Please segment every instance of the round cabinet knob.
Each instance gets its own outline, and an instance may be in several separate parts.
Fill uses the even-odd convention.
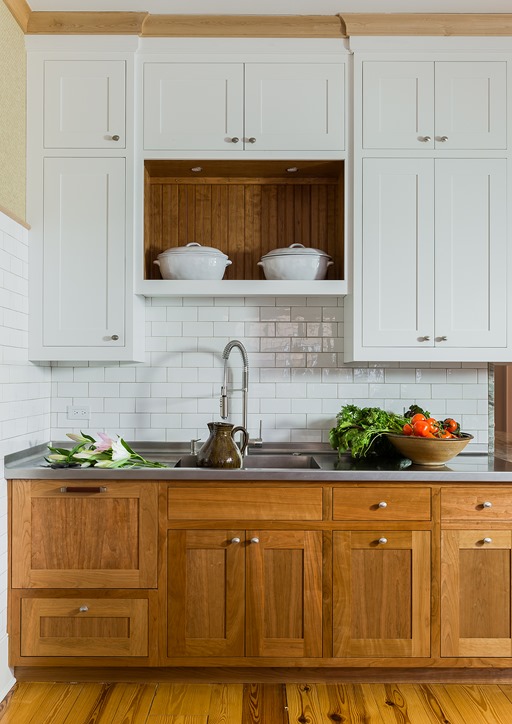
[[[119,340],[119,336],[120,335],[114,334],[111,336],[111,340],[115,341]]]
[[[488,537],[483,538],[483,544],[488,544],[492,543],[492,538]]]
[[[431,141],[431,137],[427,135],[427,136],[420,137],[417,139],[421,142],[422,142],[426,143]]]
[[[377,540],[378,544],[385,544],[389,541],[388,540],[386,537],[382,537]]]
[[[258,537],[254,537],[250,539],[251,544],[258,544],[260,542]]]
[[[484,501],[482,505],[482,507],[488,509],[492,507],[492,502],[488,501]]]
[[[250,137],[249,139],[248,137],[248,142],[252,144],[254,144],[256,142],[256,138],[254,137]]]
[[[232,137],[231,140],[231,142],[236,144],[237,143],[238,143],[240,139],[237,137]]]
[[[387,508],[387,502],[383,501],[382,501],[378,503],[378,508]]]
[[[237,544],[240,543],[241,539],[239,537],[235,537],[231,539],[231,543],[233,544]]]
[[[79,607],[79,611],[82,612],[88,612],[89,608],[87,605],[82,605]]]
[[[443,135],[443,136],[438,137],[438,139],[437,140],[444,143],[445,142],[448,140],[448,137]]]
[[[118,141],[120,140],[120,136],[116,134],[117,135],[113,135],[111,138],[112,141]]]

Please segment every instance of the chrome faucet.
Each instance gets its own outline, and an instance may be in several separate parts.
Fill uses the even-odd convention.
[[[222,354],[224,361],[224,373],[223,384],[221,389],[220,408],[220,417],[225,420],[228,416],[228,360],[232,349],[236,347],[240,352],[243,362],[243,375],[241,388],[233,388],[229,391],[242,391],[242,425],[247,431],[247,411],[248,389],[249,366],[247,350],[241,342],[237,340],[231,340],[225,347]]]

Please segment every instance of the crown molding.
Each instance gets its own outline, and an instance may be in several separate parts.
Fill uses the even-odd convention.
[[[144,22],[148,15],[147,13],[127,12],[31,12],[28,21],[27,34],[52,34],[85,35],[91,34],[98,35],[106,34],[141,35]]]
[[[31,9],[25,0],[4,0],[4,3],[24,33],[27,33],[28,22],[31,13]]]
[[[341,14],[347,36],[409,36],[507,36],[512,35],[512,13],[496,14],[469,14],[465,13],[449,14],[392,13],[388,14],[356,13]]]

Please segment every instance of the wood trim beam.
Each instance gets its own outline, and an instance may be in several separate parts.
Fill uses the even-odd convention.
[[[30,231],[31,226],[28,223],[6,208],[0,205],[0,212],[11,219],[15,222]]]
[[[370,13],[345,13],[340,16],[344,24],[346,35],[351,36],[365,35],[370,36],[512,36],[512,13],[494,14],[470,14],[466,13],[450,14],[392,13],[388,14]]]
[[[6,6],[24,33],[27,33],[28,22],[31,13],[31,9],[25,0],[3,0]]]
[[[31,12],[28,22],[27,34],[34,34],[99,35],[104,34],[141,35],[143,25],[148,13],[126,12]]]

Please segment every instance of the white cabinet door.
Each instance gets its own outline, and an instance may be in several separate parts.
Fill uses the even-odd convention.
[[[401,149],[418,151],[464,149],[503,149],[507,148],[506,129],[507,116],[506,107],[506,62],[406,61],[367,61],[363,63],[362,78],[363,147],[367,149]]]
[[[363,124],[363,148],[384,148],[423,150],[432,149],[434,145],[434,64],[428,61],[406,62],[378,61],[365,61],[363,65],[363,97],[362,102]]]
[[[44,163],[44,217],[42,346],[63,347],[123,347],[125,342],[125,160],[121,158],[45,158]]]
[[[243,146],[244,129],[243,122],[243,63],[144,63],[144,148],[148,150],[210,150],[237,151]]]
[[[343,150],[344,144],[344,65],[331,63],[324,64],[278,63],[248,63],[245,67],[245,149],[257,151],[265,150]]]
[[[390,347],[432,346],[434,313],[433,303],[434,285],[434,260],[433,253],[434,231],[434,161],[430,159],[363,159],[362,290],[362,338],[364,347]]]
[[[45,60],[44,65],[44,148],[108,148],[113,150],[117,148],[125,148],[125,62],[120,60],[111,61],[75,60]]]
[[[506,62],[450,62],[435,62],[435,147],[442,150],[461,149],[503,149],[507,148],[506,133],[507,112],[506,99]]]
[[[506,303],[505,298],[507,283],[506,184],[506,161],[502,159],[437,159],[436,163],[435,186],[435,336],[436,346],[443,345],[451,347],[506,347]]]

